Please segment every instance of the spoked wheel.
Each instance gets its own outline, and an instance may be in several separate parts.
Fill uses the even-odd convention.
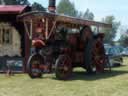
[[[37,54],[33,55],[29,58],[29,60],[27,65],[27,69],[28,75],[32,78],[41,78],[42,74],[42,70],[40,69],[40,65],[44,63],[43,57],[41,55]]]
[[[66,55],[60,55],[56,61],[55,68],[55,73],[57,78],[61,80],[65,80],[69,78],[71,76],[72,70],[72,63],[70,57]]]
[[[93,60],[93,64],[95,67],[97,72],[104,72],[104,66],[105,66],[107,62],[106,61],[106,57],[103,45],[96,42],[95,46],[94,47],[92,52],[93,56],[92,55]]]
[[[105,59],[104,56],[95,56],[94,59],[94,66],[96,67],[96,71],[99,72],[104,72]]]

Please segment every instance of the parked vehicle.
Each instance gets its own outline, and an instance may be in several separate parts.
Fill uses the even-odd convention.
[[[120,66],[123,62],[123,58],[121,52],[118,47],[112,47],[108,48],[104,48],[106,49],[106,55],[107,55],[109,59],[110,65],[114,67],[115,66]]]
[[[123,56],[128,56],[128,48],[124,48],[124,49],[121,54]]]

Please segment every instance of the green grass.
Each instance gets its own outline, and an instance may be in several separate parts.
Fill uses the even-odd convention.
[[[56,80],[54,74],[46,74],[40,79],[31,79],[25,74],[16,74],[15,76],[9,77],[6,76],[1,74],[0,77],[0,96],[128,96],[128,64],[127,66],[128,59],[125,58],[124,61],[124,66],[122,66],[117,68],[113,68],[111,73],[107,72],[103,73],[105,74],[101,74],[93,75],[89,76],[85,74],[84,70],[77,71],[77,68],[73,74],[72,78],[70,80],[64,81]]]

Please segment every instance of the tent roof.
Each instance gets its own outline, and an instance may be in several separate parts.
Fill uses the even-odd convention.
[[[113,26],[111,24],[101,23],[102,22],[93,21],[82,19],[81,19],[74,17],[64,15],[60,14],[62,15],[59,14],[46,12],[40,11],[32,11],[34,12],[29,12],[19,15],[19,18],[25,21],[36,20],[34,19],[45,18],[53,18],[51,19],[58,21],[56,22],[61,22],[73,24],[81,25],[85,26],[83,25],[93,26],[102,27],[106,27],[110,28]]]

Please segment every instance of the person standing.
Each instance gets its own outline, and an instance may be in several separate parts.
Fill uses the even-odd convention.
[[[104,72],[104,68],[105,58],[105,51],[103,43],[104,34],[102,33],[100,33],[96,35],[95,38],[94,48],[93,53],[94,63],[96,68],[96,72],[99,73],[100,73]]]
[[[7,65],[6,63],[7,69],[6,74],[7,76],[11,76],[14,75],[12,69],[13,71],[13,63],[15,62],[11,61],[7,61]]]

